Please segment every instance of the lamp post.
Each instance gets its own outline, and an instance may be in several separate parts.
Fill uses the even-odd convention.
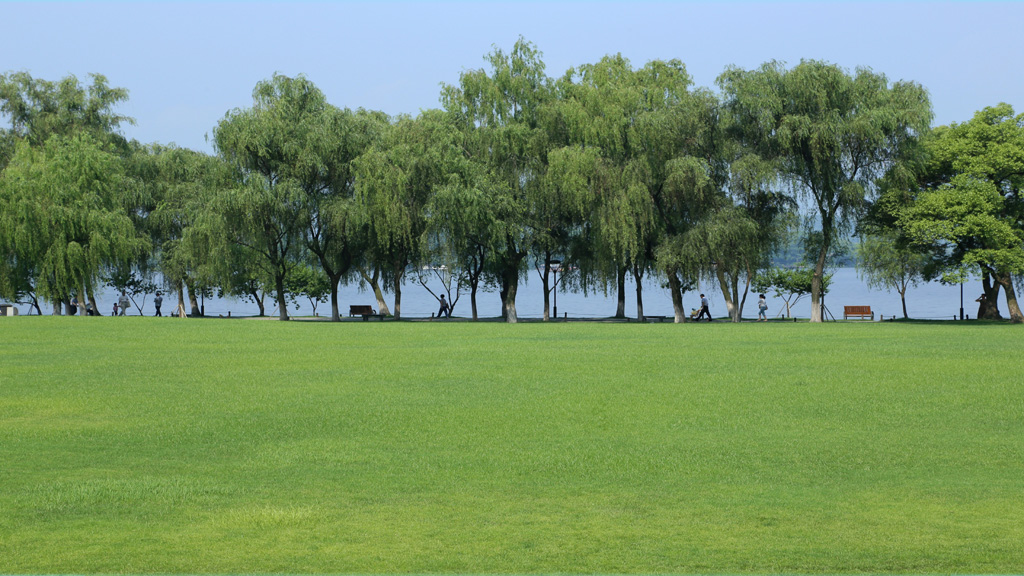
[[[960,320],[964,320],[963,294],[963,283],[961,280],[960,285]]]
[[[554,277],[553,287],[554,293],[554,301],[553,305],[554,311],[554,317],[557,321],[558,314],[557,305],[557,289],[558,279],[557,275],[560,268],[561,260],[553,260],[549,263],[554,266],[552,270]]]

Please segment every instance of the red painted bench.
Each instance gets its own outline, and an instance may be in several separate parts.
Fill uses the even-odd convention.
[[[857,317],[861,319],[869,318],[874,321],[874,314],[871,310],[871,306],[844,306],[844,319],[848,319],[851,317]]]

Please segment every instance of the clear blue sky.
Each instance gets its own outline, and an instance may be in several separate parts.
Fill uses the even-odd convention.
[[[728,64],[750,69],[772,59],[794,64],[803,59],[823,59],[851,70],[864,65],[887,75],[890,80],[913,80],[925,86],[931,94],[937,124],[968,120],[977,109],[1003,101],[1024,113],[1024,2],[605,2],[314,2],[310,3],[230,2],[0,2],[0,72],[25,70],[36,77],[54,80],[73,73],[85,82],[90,71],[105,74],[112,85],[130,89],[130,101],[119,110],[139,122],[125,133],[139,141],[169,143],[209,151],[205,137],[229,109],[250,106],[253,85],[277,72],[289,75],[304,73],[339,107],[378,109],[393,115],[438,107],[439,84],[457,82],[460,71],[484,66],[483,56],[495,45],[507,50],[521,34],[542,50],[549,76],[558,76],[568,68],[620,52],[638,67],[650,60],[678,58],[685,63],[697,85],[714,88],[714,80]]]

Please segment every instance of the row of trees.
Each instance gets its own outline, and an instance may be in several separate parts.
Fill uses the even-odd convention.
[[[564,269],[572,289],[618,292],[618,315],[624,315],[626,275],[636,280],[637,316],[643,317],[642,278],[659,275],[671,291],[677,321],[683,321],[682,294],[701,279],[719,284],[731,317],[738,321],[752,280],[768,287],[773,256],[799,233],[807,247],[813,320],[819,321],[826,270],[842,238],[853,230],[862,235],[864,271],[874,280],[982,277],[992,306],[1002,289],[1013,320],[1022,320],[1012,281],[1024,272],[1021,189],[1024,166],[1024,121],[1006,105],[984,110],[966,124],[930,129],[931,109],[925,88],[859,68],[853,75],[834,65],[809,60],[789,69],[775,61],[753,70],[729,68],[718,79],[719,94],[694,86],[681,61],[653,61],[638,69],[618,55],[548,78],[538,49],[521,38],[508,53],[496,48],[487,58],[488,68],[463,72],[457,85],[443,85],[440,109],[394,118],[378,112],[335,108],[308,78],[277,75],[255,86],[252,107],[229,111],[213,130],[214,156],[180,148],[125,141],[118,129],[130,120],[113,112],[128,96],[97,74],[89,87],[70,77],[54,84],[19,73],[0,76],[0,110],[11,122],[0,135],[0,295],[14,299],[29,294],[65,307],[72,294],[92,295],[105,282],[130,292],[150,289],[147,283],[159,277],[198,313],[197,296],[213,291],[261,301],[264,293],[273,294],[283,320],[289,295],[330,293],[332,317],[339,320],[338,286],[354,280],[372,287],[381,309],[400,318],[402,285],[438,271],[448,292],[467,290],[474,319],[479,289],[494,285],[502,297],[502,318],[515,323],[518,283],[532,269],[539,275],[547,320],[553,271]],[[383,300],[386,291],[394,297],[392,311]]]

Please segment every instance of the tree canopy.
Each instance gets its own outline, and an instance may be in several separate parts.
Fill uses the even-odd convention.
[[[1004,103],[978,112],[969,122],[932,129],[928,92],[915,82],[893,81],[864,67],[851,72],[831,63],[807,59],[792,67],[773,61],[751,70],[730,67],[717,79],[718,93],[696,86],[680,60],[656,60],[637,67],[618,54],[549,77],[538,47],[521,38],[507,51],[495,46],[483,68],[464,70],[455,84],[441,86],[441,108],[393,117],[377,111],[337,107],[308,77],[276,75],[255,84],[251,106],[229,110],[213,129],[214,156],[163,144],[130,143],[119,131],[132,120],[116,111],[129,95],[97,73],[86,86],[72,76],[51,83],[18,71],[0,78],[0,297],[38,296],[59,306],[73,295],[89,300],[102,282],[145,287],[161,281],[201,314],[196,295],[223,293],[261,301],[273,293],[281,320],[298,291],[319,302],[329,290],[333,320],[339,320],[338,287],[347,282],[371,282],[383,312],[385,290],[394,297],[394,317],[401,317],[401,293],[411,270],[422,285],[433,270],[449,291],[467,287],[475,320],[480,287],[497,287],[507,322],[517,322],[516,298],[523,275],[537,272],[547,321],[555,269],[562,287],[618,292],[617,316],[624,316],[626,275],[636,283],[637,318],[643,318],[643,278],[658,276],[671,292],[676,321],[684,321],[682,294],[703,279],[719,286],[733,321],[739,321],[751,285],[796,295],[811,293],[811,319],[820,322],[831,257],[854,228],[862,237],[859,266],[872,285],[892,285],[902,296],[913,282],[938,276],[950,281],[974,274],[982,279],[990,317],[1002,290],[1013,321],[1022,321],[1014,282],[1024,276],[1024,118]],[[773,272],[778,250],[791,243],[800,220],[813,223],[805,248],[808,272]]]
[[[863,68],[851,75],[837,65],[807,59],[789,70],[777,62],[770,62],[755,70],[729,69],[719,78],[726,106],[738,120],[734,123],[735,137],[765,157],[776,159],[795,190],[810,200],[821,228],[823,240],[815,261],[812,293],[812,321],[821,321],[821,281],[831,245],[859,213],[869,195],[875,190],[875,182],[910,153],[918,136],[928,130],[932,115],[927,91],[916,83],[900,81],[891,85],[885,76]]]
[[[926,167],[909,190],[897,188],[891,191],[886,205],[889,211],[895,213],[898,229],[920,248],[928,250],[947,280],[961,280],[966,272],[976,272],[982,276],[988,306],[982,305],[982,316],[998,317],[995,305],[1000,288],[1004,292],[1011,319],[1016,323],[1024,321],[1017,299],[1013,278],[1024,273],[1024,114],[1015,116],[1012,106],[1001,104],[980,111],[968,122],[937,128],[925,144],[928,160]]]

